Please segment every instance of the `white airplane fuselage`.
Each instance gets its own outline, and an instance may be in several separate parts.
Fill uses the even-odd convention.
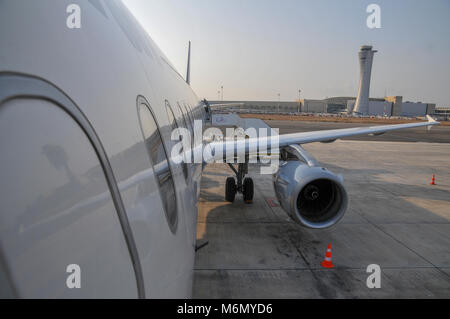
[[[176,203],[177,224],[175,231],[169,227],[159,186],[144,141],[139,115],[138,97],[146,100],[160,129],[160,133],[170,156],[171,132],[166,102],[170,104],[179,123],[203,118],[204,110],[198,98],[120,1],[62,1],[41,0],[37,1],[0,1],[0,80],[12,87],[2,86],[0,103],[1,187],[2,212],[0,216],[0,270],[3,295],[17,297],[109,298],[164,297],[187,298],[191,297],[196,236],[197,205],[202,168],[202,164],[189,164],[186,178],[181,165],[172,165],[171,169],[176,195],[172,200]],[[81,7],[81,28],[68,29],[66,21],[69,14],[65,10],[73,2]],[[59,93],[67,97],[78,110],[74,116],[52,98]],[[67,267],[74,264],[81,268],[80,288],[70,287],[71,273]],[[77,116],[83,116],[98,139],[95,146],[85,128],[75,120]],[[108,159],[101,161],[98,148],[102,148]],[[124,210],[121,217],[118,208],[121,204]],[[124,226],[124,212],[129,228]],[[119,189],[119,193],[114,195],[113,188]]]

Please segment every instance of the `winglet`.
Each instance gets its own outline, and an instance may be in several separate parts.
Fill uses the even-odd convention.
[[[189,86],[190,84],[190,68],[191,52],[191,41],[189,41],[188,56],[187,67],[186,82]]]
[[[430,131],[432,127],[432,125],[435,125],[440,123],[438,122],[431,117],[430,115],[426,115],[427,120],[428,118],[428,123],[431,123],[429,124],[431,125],[427,126],[427,130]]]
[[[430,115],[426,115],[427,118],[429,122],[434,123],[438,122],[437,121],[433,119]]]

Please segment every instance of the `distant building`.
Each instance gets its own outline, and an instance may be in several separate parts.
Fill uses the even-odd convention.
[[[244,111],[246,110],[266,112],[280,112],[287,113],[285,112],[291,113],[299,111],[301,107],[300,103],[297,101],[288,102],[284,101],[224,101],[209,101],[210,105],[214,110],[214,104],[242,104],[238,106],[233,106],[228,109],[235,110],[239,110]]]
[[[436,104],[429,104],[431,103],[427,104],[427,110],[426,114],[432,115],[430,114],[435,114],[436,108]]]
[[[327,101],[321,100],[302,99],[301,102],[301,112],[308,113],[328,113],[328,106],[326,102]]]
[[[436,107],[435,110],[434,114],[438,116],[443,116],[450,117],[450,107]]]
[[[406,101],[408,102],[403,102],[402,107],[402,116],[410,117],[419,116],[425,116],[427,113],[427,104],[419,102],[412,102]]]
[[[403,100],[402,96],[388,96],[384,99],[387,101],[392,103],[392,116],[401,116],[402,114],[402,108]]]
[[[321,100],[319,99],[302,99],[298,101],[290,101],[292,102],[281,101],[209,101],[213,109],[215,104],[230,104],[228,103],[241,104],[238,106],[230,106],[230,110],[245,112],[244,111],[266,113],[264,112],[275,113],[296,113],[300,112],[305,113],[353,114],[356,103],[356,97],[351,97],[346,96],[342,97],[333,97]],[[397,116],[414,117],[423,116],[427,114],[432,114],[440,112],[445,112],[437,109],[435,104],[418,102],[403,102],[403,96],[390,96],[383,98],[369,98],[367,115],[374,116]]]
[[[388,117],[392,116],[392,103],[386,101],[374,100],[369,100],[368,109],[368,111],[367,115],[376,116],[388,116]],[[347,114],[352,114],[356,103],[356,100],[348,100],[347,103]]]
[[[446,107],[435,107],[435,111],[434,114],[437,118],[439,120],[450,120],[450,106]]]

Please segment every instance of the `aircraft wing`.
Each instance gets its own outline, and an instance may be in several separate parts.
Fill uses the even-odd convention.
[[[278,144],[275,137],[265,137],[217,141],[210,142],[207,146],[211,148],[211,153],[214,160],[223,159],[227,151],[234,150],[234,154],[251,153],[255,152],[255,145],[267,145],[267,149],[278,146],[280,148],[295,144],[304,144],[316,142],[331,142],[341,138],[359,135],[380,135],[387,132],[397,130],[420,127],[426,127],[430,128],[431,126],[441,124],[427,115],[428,122],[412,123],[392,125],[387,125],[341,129],[297,133],[281,135],[278,136]],[[217,151],[222,149],[222,153]]]
[[[258,136],[249,126],[245,132],[242,128],[234,132],[236,136],[229,139],[221,140],[219,135],[217,140],[213,140],[204,144],[203,155],[204,164],[215,162],[228,164],[237,177],[227,178],[225,190],[225,199],[232,203],[237,192],[242,193],[245,203],[252,203],[254,185],[252,178],[244,178],[248,173],[248,163],[270,164],[270,166],[262,167],[261,174],[273,174],[273,184],[276,197],[284,211],[297,223],[312,229],[322,229],[330,227],[338,222],[346,212],[348,204],[348,197],[341,174],[337,175],[320,165],[301,145],[314,142],[331,142],[341,138],[359,135],[380,135],[387,132],[396,130],[420,127],[429,127],[440,124],[429,116],[427,122],[351,128],[298,133],[281,135],[267,134],[267,137]],[[280,166],[278,161],[271,163],[275,159],[281,159],[285,163]],[[236,159],[240,166],[235,167]]]

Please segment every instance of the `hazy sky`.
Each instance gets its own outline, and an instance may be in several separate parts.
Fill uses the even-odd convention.
[[[446,106],[450,104],[450,0],[413,0],[359,1],[353,0],[331,1],[315,0],[281,0],[123,0],[182,75],[186,74],[187,44],[190,39],[193,45],[191,83],[200,98],[217,99],[220,86],[224,85],[224,100],[278,100],[277,94],[281,93],[281,100],[296,100],[300,88],[302,98],[323,98],[333,96],[356,96],[359,78],[359,65],[357,53],[362,44],[371,44],[379,52],[375,55],[372,76],[371,97],[382,97],[386,93],[390,95],[403,95],[405,100],[428,102]],[[381,6],[381,29],[369,29],[366,25],[366,8],[371,2]]]

